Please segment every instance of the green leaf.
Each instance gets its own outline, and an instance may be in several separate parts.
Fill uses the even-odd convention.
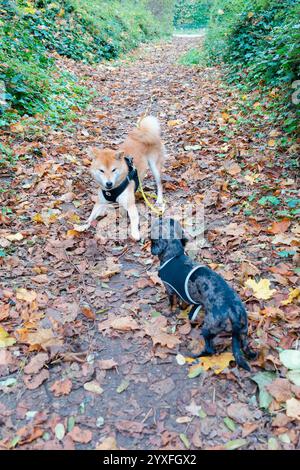
[[[226,443],[224,447],[225,447],[226,450],[234,450],[246,445],[247,443],[248,442],[244,439],[235,439],[237,440],[232,440]]]
[[[259,404],[260,408],[267,409],[272,401],[272,396],[266,391],[265,387],[271,383],[276,377],[276,373],[270,372],[264,371],[266,372],[260,372],[255,375],[250,379],[257,383],[259,390]]]
[[[280,352],[279,356],[282,363],[285,367],[291,370],[295,370],[300,369],[300,351],[296,350],[288,349],[289,350],[284,350]]]
[[[70,416],[68,419],[67,426],[67,431],[70,432],[72,431],[75,425],[75,418],[74,416]]]
[[[268,439],[268,450],[278,450],[279,448],[279,444],[277,440],[273,437],[272,437]]]
[[[11,440],[9,444],[9,448],[12,449],[12,448],[16,447],[16,446],[21,439],[21,437],[17,435],[18,436],[16,436]]]
[[[203,366],[202,368],[199,364],[199,368],[192,369],[188,374],[188,378],[192,379],[193,378],[197,377],[198,376],[204,371]]]
[[[128,380],[123,380],[119,386],[118,386],[116,391],[118,392],[116,393],[121,393],[127,389],[130,383]]]
[[[234,431],[235,431],[236,427],[236,425],[234,421],[230,418],[229,417],[225,417],[223,421],[224,421],[224,423],[227,427],[229,430]]]
[[[181,433],[179,436],[181,440],[187,449],[191,448],[190,447],[190,443],[187,437],[184,433]]]
[[[287,374],[287,378],[295,385],[300,387],[300,369],[298,370],[290,370]]]
[[[56,438],[60,441],[63,440],[63,439],[65,435],[65,429],[63,424],[62,423],[58,423],[55,427],[55,434]]]

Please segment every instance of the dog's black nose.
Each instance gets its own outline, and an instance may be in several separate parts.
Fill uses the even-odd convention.
[[[111,189],[113,185],[113,183],[111,182],[107,182],[106,184],[106,188],[109,189]]]

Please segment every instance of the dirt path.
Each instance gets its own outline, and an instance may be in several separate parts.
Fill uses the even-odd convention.
[[[13,209],[12,221],[0,232],[22,233],[22,239],[8,242],[9,255],[2,264],[1,318],[6,329],[18,339],[7,353],[0,349],[0,384],[2,388],[0,403],[0,436],[2,446],[41,449],[93,449],[104,440],[103,448],[149,449],[219,448],[231,440],[245,439],[238,444],[244,448],[257,449],[267,448],[268,439],[278,428],[271,427],[271,415],[260,410],[256,398],[256,384],[250,380],[251,374],[230,367],[218,376],[209,370],[194,378],[188,378],[188,365],[178,366],[175,355],[199,348],[199,327],[191,329],[187,320],[158,315],[168,311],[166,296],[155,275],[158,262],[150,256],[149,243],[103,239],[105,219],[85,234],[73,234],[72,226],[89,215],[92,205],[93,185],[88,170],[89,163],[85,150],[90,144],[116,146],[154,98],[151,111],[160,118],[168,153],[164,182],[167,206],[171,208],[175,201],[181,205],[205,204],[205,220],[208,230],[201,258],[220,272],[241,292],[250,312],[250,335],[253,346],[264,350],[264,355],[254,366],[252,375],[262,367],[273,371],[278,365],[275,347],[294,347],[299,323],[291,305],[286,307],[284,321],[273,321],[272,312],[262,319],[258,313],[261,305],[243,286],[248,275],[273,276],[277,293],[264,305],[274,309],[296,282],[292,258],[285,259],[285,270],[291,273],[284,284],[279,271],[270,274],[269,267],[282,263],[271,243],[267,229],[273,216],[262,207],[246,218],[244,210],[251,210],[249,197],[259,190],[256,177],[265,167],[263,183],[271,185],[281,174],[275,150],[246,125],[238,124],[235,97],[223,87],[218,69],[199,70],[176,65],[176,59],[185,51],[198,43],[196,38],[174,38],[172,42],[145,46],[117,65],[93,67],[62,60],[62,64],[86,77],[97,93],[93,104],[87,113],[78,112],[78,121],[43,136],[48,129],[41,129],[36,135],[14,136],[10,144],[21,157],[16,175],[9,175],[10,193],[5,205]],[[298,436],[292,423],[284,423],[290,440],[277,444],[285,448],[298,447]],[[221,352],[230,344],[229,338],[218,342]],[[223,420],[229,416],[234,421],[230,430]],[[176,338],[174,348],[166,347],[171,338]],[[246,182],[240,171],[254,179]],[[120,317],[125,317],[125,327],[118,324]],[[149,177],[148,188],[153,188],[153,181]],[[286,169],[285,179],[293,178]]]

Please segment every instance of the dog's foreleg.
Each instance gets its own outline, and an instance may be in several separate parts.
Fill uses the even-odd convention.
[[[241,341],[242,349],[245,355],[249,360],[253,360],[257,358],[258,357],[258,353],[254,351],[249,347],[247,335],[246,334],[242,334],[241,337]]]
[[[101,215],[104,215],[105,211],[106,205],[102,203],[99,201],[97,201],[94,206],[92,211],[88,219],[84,225],[74,225],[74,229],[81,232],[87,230],[95,219]]]
[[[172,293],[168,295],[170,305],[171,309],[171,313],[175,313],[176,312],[177,304],[177,295]]]
[[[160,167],[155,160],[151,159],[149,159],[149,165],[155,179],[156,184],[157,188],[157,199],[156,204],[161,206],[163,203],[163,190],[161,180]]]

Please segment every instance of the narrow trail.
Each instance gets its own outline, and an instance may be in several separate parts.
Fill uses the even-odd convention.
[[[11,184],[11,190],[18,193],[14,219],[14,231],[23,234],[23,239],[17,242],[2,271],[2,298],[12,298],[10,320],[18,333],[17,354],[2,355],[2,376],[16,379],[15,385],[0,398],[1,433],[2,445],[7,445],[18,434],[23,448],[44,449],[94,449],[99,442],[109,449],[114,445],[122,449],[185,449],[181,434],[187,437],[190,448],[219,448],[232,439],[245,438],[244,448],[265,449],[271,430],[271,416],[259,409],[255,397],[256,385],[245,371],[229,368],[219,375],[209,371],[188,379],[188,366],[178,366],[175,355],[199,348],[199,326],[192,329],[185,318],[157,316],[168,312],[167,298],[156,277],[157,263],[151,256],[147,242],[117,241],[110,239],[109,216],[81,235],[71,233],[73,224],[85,220],[91,210],[96,189],[88,171],[89,163],[85,149],[90,145],[116,147],[153,100],[150,112],[160,119],[168,154],[163,180],[167,206],[205,204],[206,242],[198,257],[216,268],[240,293],[248,275],[267,272],[274,259],[274,250],[262,228],[270,225],[269,215],[261,214],[245,219],[243,211],[254,188],[242,179],[241,170],[247,168],[255,174],[274,158],[274,152],[248,130],[233,122],[230,128],[229,112],[237,113],[234,95],[223,86],[218,68],[200,70],[177,65],[178,56],[199,43],[199,38],[188,37],[142,47],[117,64],[92,67],[60,58],[61,64],[85,77],[97,93],[88,112],[78,112],[78,119],[60,130],[48,131],[47,137],[26,135],[25,141],[15,138],[13,145],[20,155],[31,155],[31,161],[25,159]],[[273,324],[271,336],[268,330],[272,318],[259,319],[257,302],[248,295],[247,303],[250,314],[250,338],[254,347],[264,347],[265,354],[276,363],[272,351],[277,345],[292,347],[295,341],[298,321],[292,310],[287,309],[285,322]],[[232,404],[239,404],[236,428],[229,430],[224,421]],[[41,365],[23,370],[25,364],[42,348],[49,356],[39,358]],[[280,170],[276,165],[264,172],[265,184],[278,178]],[[279,299],[284,298],[296,279],[292,274],[287,284],[278,286]],[[179,340],[172,349],[162,344],[162,336],[166,332]],[[34,294],[34,298],[25,300],[12,294],[21,287]],[[227,350],[231,340],[222,338],[216,343],[220,351]],[[112,319],[126,318],[126,328],[112,327]],[[66,437],[57,438],[57,426],[61,422],[65,429]],[[155,189],[150,175],[146,182],[147,189]],[[96,321],[88,320],[91,312],[96,312]],[[263,363],[259,360],[253,367],[256,372]],[[75,432],[72,421],[69,417],[76,417]]]

